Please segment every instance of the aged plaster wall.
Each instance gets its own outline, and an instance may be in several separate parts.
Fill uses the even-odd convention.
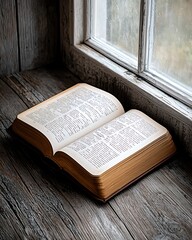
[[[190,108],[183,107],[183,105],[159,91],[151,91],[151,87],[150,87],[140,79],[133,77],[131,73],[126,73],[124,69],[116,68],[114,64],[110,61],[107,63],[105,58],[101,55],[96,53],[94,58],[89,58],[89,49],[82,47],[75,48],[71,43],[71,23],[70,18],[71,4],[71,0],[60,0],[60,14],[61,18],[60,20],[61,52],[63,63],[76,75],[83,81],[108,91],[115,95],[123,104],[126,110],[132,108],[136,108],[141,110],[168,128],[180,149],[187,152],[192,158],[192,112]],[[106,64],[111,67],[107,68],[105,66]],[[82,50],[87,54],[82,54]],[[99,55],[99,63],[97,60]]]

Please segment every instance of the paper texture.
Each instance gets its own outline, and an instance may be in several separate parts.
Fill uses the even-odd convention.
[[[156,139],[165,134],[167,130],[151,119],[144,114],[136,110],[130,110],[130,111],[115,119],[96,130],[79,139],[62,149],[62,151],[66,153],[74,159],[81,165],[94,175],[100,174],[113,166],[124,159],[130,156],[134,153],[138,151],[143,147],[152,142]]]
[[[26,111],[18,116],[18,118],[35,128],[44,134],[49,140],[53,148],[54,153],[62,147],[66,145],[94,129],[109,121],[115,117],[121,115],[124,111],[122,106],[118,100],[110,94],[89,85],[85,84],[78,84],[78,87],[75,87],[44,102]]]

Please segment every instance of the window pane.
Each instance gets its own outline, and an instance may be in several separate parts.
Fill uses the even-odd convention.
[[[192,7],[192,0],[156,0],[154,8],[154,28],[152,29],[150,37],[153,38],[152,43],[152,50],[150,54],[149,63],[149,70],[154,70],[162,74],[168,75],[172,82],[176,82],[182,85],[184,84],[186,88],[192,89],[192,15],[191,11]]]
[[[94,16],[94,22],[92,18],[92,36],[114,47],[122,52],[127,54],[136,59],[137,59],[138,51],[139,27],[140,4],[140,0],[98,0],[92,1],[94,4],[94,11],[92,16]]]

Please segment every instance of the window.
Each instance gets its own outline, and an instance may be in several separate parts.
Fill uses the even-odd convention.
[[[182,101],[190,106],[192,105],[192,16],[191,12],[192,4],[192,0],[120,0],[88,0],[88,8],[89,20],[86,43],[95,48],[123,66],[142,77],[157,87],[163,90]]]

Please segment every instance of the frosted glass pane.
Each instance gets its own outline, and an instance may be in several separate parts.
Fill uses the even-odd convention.
[[[98,0],[95,1],[94,12],[94,25],[92,26],[93,30],[92,34],[95,38],[99,39],[104,42],[127,54],[132,56],[132,57],[137,59],[138,51],[139,29],[140,2],[140,0]]]
[[[149,62],[149,70],[151,69],[161,73],[167,75],[172,78],[171,81],[176,82],[180,84],[184,84],[187,88],[192,89],[192,0],[156,0],[154,10],[154,28],[152,29],[151,36],[153,39],[152,50]]]

